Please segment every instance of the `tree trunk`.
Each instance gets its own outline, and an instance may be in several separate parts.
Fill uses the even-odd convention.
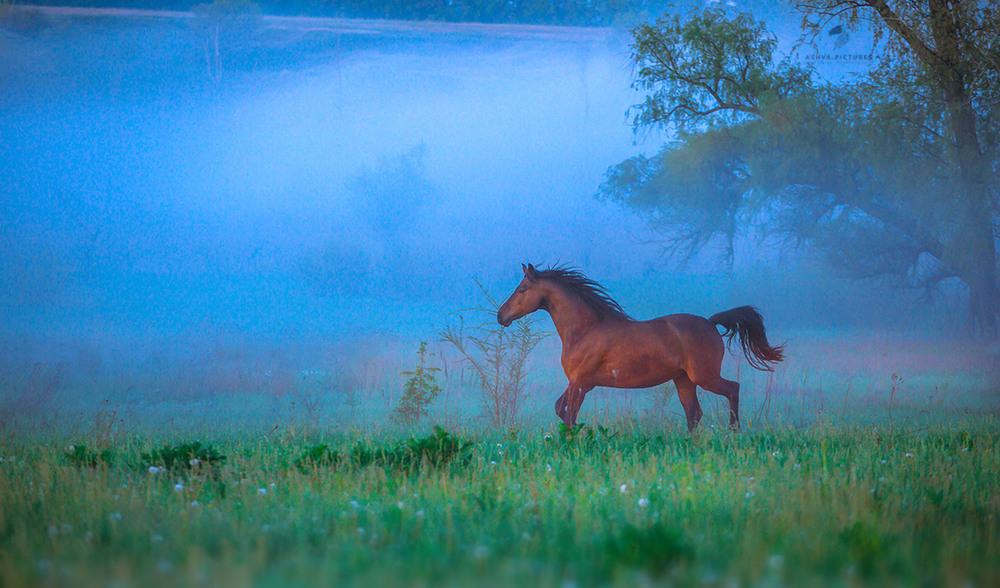
[[[879,14],[886,26],[901,36],[917,57],[933,74],[946,105],[947,126],[952,137],[953,157],[959,171],[959,188],[957,196],[962,202],[959,233],[950,245],[950,263],[969,288],[969,313],[971,326],[984,336],[996,336],[1000,297],[998,293],[997,256],[993,231],[991,204],[992,194],[986,172],[987,168],[977,133],[977,118],[967,87],[968,63],[964,55],[955,6],[947,0],[928,0],[927,5],[933,48],[924,43],[914,29],[906,25],[888,6],[885,0],[869,0],[869,5]]]

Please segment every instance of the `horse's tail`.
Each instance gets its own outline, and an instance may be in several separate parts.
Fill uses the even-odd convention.
[[[724,328],[722,336],[727,338],[731,346],[733,335],[738,335],[740,344],[749,363],[752,367],[764,371],[773,371],[773,364],[782,361],[784,357],[784,345],[772,346],[768,343],[762,317],[756,308],[749,306],[742,306],[721,312],[709,317],[709,321]]]

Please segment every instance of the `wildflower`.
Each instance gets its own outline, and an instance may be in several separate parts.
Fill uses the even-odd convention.
[[[424,509],[420,509],[415,513],[418,518],[424,518],[425,514],[425,513]]]
[[[641,508],[645,508],[649,506],[649,501],[647,498],[643,497],[638,500],[638,506]]]
[[[262,487],[257,489],[257,494],[262,496],[267,494],[267,489]]]
[[[196,508],[200,505],[199,504],[197,501],[192,501],[190,504],[191,507]]]
[[[552,466],[549,464],[547,464],[546,467],[546,471],[552,472]]]
[[[161,470],[162,469],[156,466],[149,466],[148,470],[150,474],[156,474],[160,472]]]
[[[193,458],[189,461],[189,465],[193,467],[195,467],[200,463],[198,459],[199,458]]]
[[[173,487],[174,491],[176,492],[180,492],[184,490],[184,486],[181,482],[177,482]]]
[[[905,456],[907,458],[912,458],[915,456],[911,453],[906,453]]]
[[[473,554],[476,559],[485,559],[489,554],[489,548],[486,546],[480,545],[475,547]]]
[[[109,520],[112,521],[117,521],[121,519],[121,514],[118,512],[114,512],[110,514],[109,515]]]
[[[628,492],[628,488],[626,483],[625,485],[623,482],[619,488],[620,493],[624,494]]]
[[[403,501],[398,501],[397,504],[398,509],[402,510],[404,507],[405,506]]]

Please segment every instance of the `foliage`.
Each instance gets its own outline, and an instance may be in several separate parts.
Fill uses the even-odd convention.
[[[431,468],[441,468],[449,464],[464,466],[470,463],[472,442],[458,438],[439,426],[435,426],[431,435],[419,438],[411,437],[404,441],[388,447],[370,447],[362,442],[357,442],[348,453],[342,454],[325,444],[318,445],[308,448],[293,464],[304,474],[322,467],[331,467],[341,464],[359,469],[371,466],[377,466],[392,470],[409,471],[416,471],[425,466]]]
[[[103,449],[99,452],[89,449],[84,444],[75,444],[69,446],[69,451],[65,452],[65,458],[69,463],[78,467],[85,467],[94,468],[100,466],[110,466],[112,463],[112,454],[110,448]]]
[[[173,446],[165,445],[160,449],[141,454],[141,460],[145,466],[161,467],[165,469],[178,471],[217,466],[227,459],[226,456],[220,455],[216,449],[210,446],[202,446],[201,442],[195,441]]]
[[[514,426],[525,399],[529,365],[528,360],[532,350],[549,334],[535,330],[535,320],[529,316],[519,319],[511,330],[503,327],[495,321],[500,304],[477,280],[478,285],[488,304],[472,310],[487,317],[483,323],[472,329],[472,334],[466,334],[462,317],[458,327],[449,325],[441,335],[442,339],[454,345],[478,378],[483,394],[484,414],[491,426],[508,429]]]
[[[410,424],[415,423],[428,414],[428,408],[441,391],[441,387],[436,381],[435,373],[441,370],[439,368],[426,366],[427,353],[426,342],[421,341],[418,351],[418,365],[414,370],[401,372],[401,375],[410,376],[404,385],[404,392],[398,404],[393,410],[391,417],[393,421],[403,424]]]
[[[339,452],[330,448],[328,444],[320,444],[308,448],[294,461],[294,465],[301,473],[306,474],[319,468],[330,467],[336,465],[339,459]]]
[[[1000,17],[978,4],[932,18],[910,11],[894,20],[872,15],[868,22],[894,39],[878,67],[869,77],[835,85],[815,80],[809,71],[786,60],[776,61],[776,44],[763,23],[713,10],[636,27],[632,50],[637,72],[635,87],[648,93],[645,102],[636,107],[634,122],[637,129],[661,127],[678,133],[657,156],[632,158],[609,170],[600,194],[642,212],[663,232],[667,249],[688,256],[717,245],[731,263],[735,239],[753,232],[778,236],[786,243],[810,246],[854,278],[891,277],[899,284],[932,288],[959,280],[969,291],[969,315],[985,332],[995,323],[998,304],[997,226],[1000,222],[1000,182],[986,171],[998,162],[996,117],[983,116],[996,107],[997,73],[991,64]],[[879,3],[812,2],[799,6],[828,20],[844,12],[868,10]],[[970,36],[939,24],[943,18],[957,19]],[[950,79],[957,67],[963,79]],[[937,57],[926,54],[938,44]]]

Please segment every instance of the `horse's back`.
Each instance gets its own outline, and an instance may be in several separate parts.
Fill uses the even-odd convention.
[[[721,336],[713,323],[704,317],[685,313],[679,313],[660,317],[649,322],[656,323],[663,336],[671,338],[675,340],[681,351],[686,371],[696,370],[700,367],[712,370],[717,370],[725,354],[725,345]]]

